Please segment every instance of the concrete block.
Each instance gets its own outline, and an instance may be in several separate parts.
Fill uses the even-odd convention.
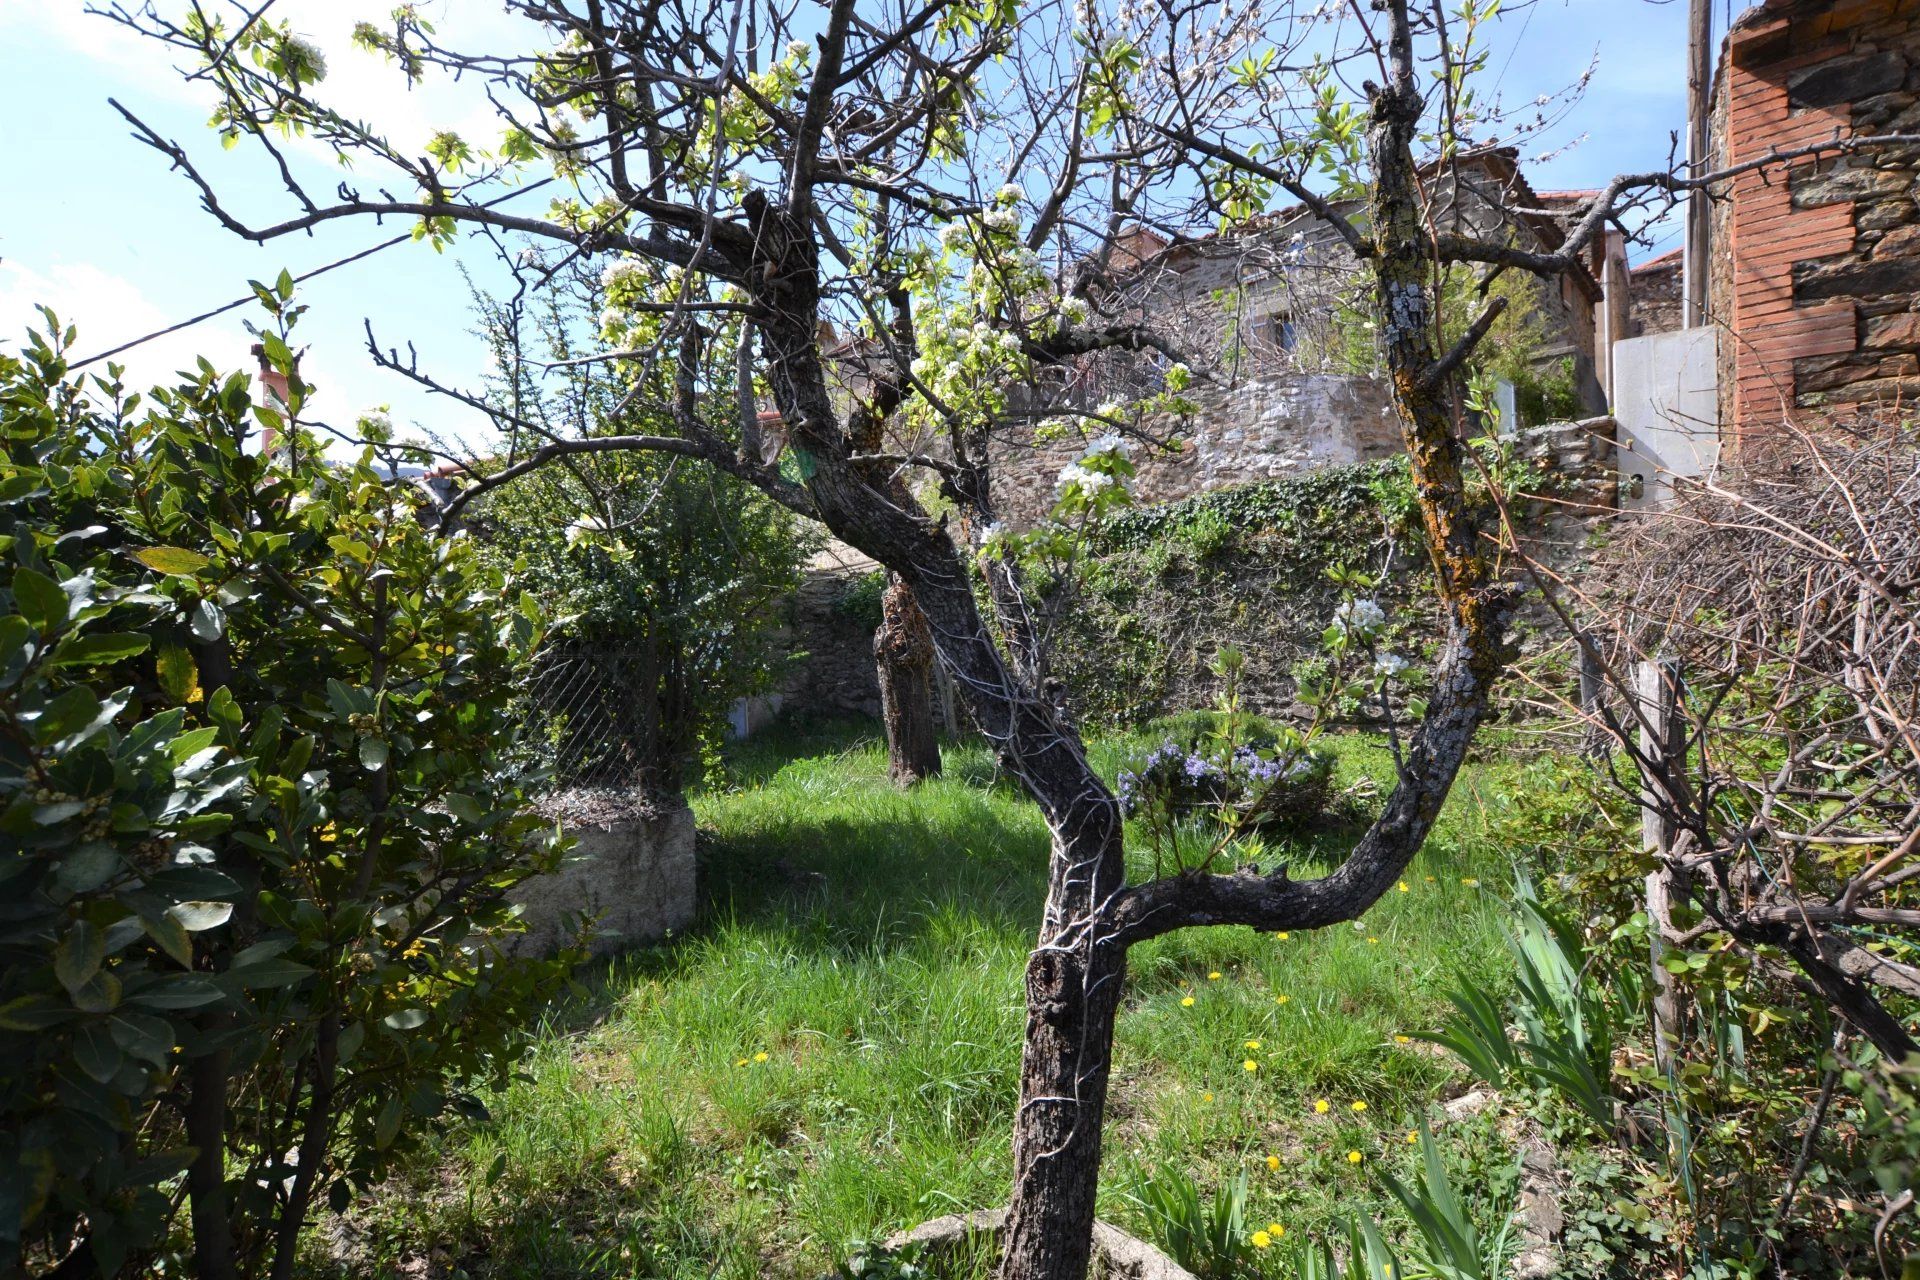
[[[575,938],[583,915],[591,920],[590,953],[598,957],[664,938],[687,927],[694,915],[696,878],[693,814],[682,803],[658,808],[629,793],[578,788],[549,798],[540,806],[578,843],[556,871],[528,879],[511,896],[521,908],[527,931],[515,939],[512,949],[523,954],[549,954]]]

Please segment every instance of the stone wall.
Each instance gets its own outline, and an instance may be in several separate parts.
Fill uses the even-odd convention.
[[[527,932],[514,939],[513,950],[546,955],[575,939],[583,917],[588,919],[589,950],[596,957],[667,937],[689,925],[695,911],[696,871],[693,815],[683,802],[657,807],[629,793],[595,789],[576,789],[547,797],[539,807],[578,843],[555,872],[527,879],[514,892],[511,899],[521,906]]]
[[[880,571],[877,562],[850,547],[835,541],[811,560],[789,604],[790,663],[777,685],[784,709],[812,715],[880,717],[881,705],[872,647],[874,627],[878,624],[877,594],[874,609],[868,614],[855,606],[863,580]]]
[[[1716,228],[1727,269],[1715,283],[1715,312],[1735,333],[1722,352],[1734,438],[1813,411],[1847,414],[1920,394],[1920,211],[1914,197],[1920,150],[1907,148],[1793,163],[1789,169],[1735,178]],[[1920,9],[1897,0],[1768,0],[1737,21],[1728,38],[1718,119],[1719,164],[1735,164],[1835,135],[1920,131]]]
[[[1385,384],[1374,378],[1268,370],[1235,383],[1198,386],[1190,393],[1200,409],[1191,419],[1155,424],[1150,429],[1180,438],[1170,454],[1136,450],[1136,499],[1145,504],[1167,503],[1215,489],[1311,473],[1331,467],[1392,456],[1404,447]],[[1011,528],[1030,528],[1052,507],[1059,470],[1085,450],[1078,434],[1057,441],[1032,445],[1002,444],[993,456],[996,515]]]
[[[1637,337],[1676,331],[1682,327],[1684,316],[1684,283],[1683,250],[1677,249],[1634,267],[1631,273],[1631,309],[1627,337]]]
[[[1205,494],[1165,507],[1137,509],[1116,518],[1096,539],[1079,585],[1054,625],[1053,665],[1076,715],[1088,725],[1136,725],[1158,716],[1209,706],[1220,688],[1209,662],[1228,643],[1247,656],[1240,691],[1246,709],[1288,719],[1311,714],[1296,698],[1295,672],[1320,658],[1321,638],[1344,594],[1326,571],[1338,565],[1373,573],[1379,585],[1369,591],[1396,625],[1394,645],[1425,661],[1417,647],[1438,635],[1430,567],[1406,521],[1409,483],[1403,464],[1383,460]],[[1533,428],[1514,443],[1515,454],[1553,475],[1548,496],[1511,503],[1529,554],[1575,582],[1593,546],[1596,526],[1613,516],[1616,504],[1615,427],[1608,418]],[[1558,637],[1557,619],[1535,593],[1529,592],[1516,628],[1521,639]],[[1196,540],[1196,526],[1213,530]]]

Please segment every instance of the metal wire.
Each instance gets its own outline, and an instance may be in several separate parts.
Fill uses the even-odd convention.
[[[640,779],[651,735],[645,710],[648,684],[640,679],[644,663],[634,648],[564,643],[547,648],[536,660],[524,693],[525,740],[553,773],[555,785],[618,786],[631,784]]]

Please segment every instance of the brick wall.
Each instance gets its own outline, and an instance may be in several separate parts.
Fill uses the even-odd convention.
[[[1847,413],[1920,393],[1920,316],[1913,312],[1920,285],[1920,211],[1913,202],[1918,152],[1908,151],[1795,162],[1788,170],[1749,173],[1733,179],[1716,226],[1715,319],[1728,325],[1722,383],[1734,443],[1790,416],[1800,421],[1819,413]],[[1913,131],[1920,123],[1920,6],[1909,0],[1768,0],[1737,22],[1729,35],[1722,79],[1717,164],[1733,165],[1844,133]]]

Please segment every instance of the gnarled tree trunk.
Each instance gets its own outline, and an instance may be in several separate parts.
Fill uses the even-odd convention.
[[[1125,948],[1107,921],[1107,907],[1125,881],[1120,820],[1115,802],[1103,796],[1097,808],[1083,805],[1080,825],[1055,829],[1045,921],[1025,974],[1027,1014],[1014,1142],[1014,1182],[999,1280],[1050,1280],[1087,1275],[1114,1031],[1124,986]]]
[[[889,584],[882,601],[882,622],[875,634],[873,647],[888,747],[890,776],[898,785],[909,786],[941,773],[941,760],[933,716],[933,671],[936,654],[930,629],[912,591],[897,573],[888,573]]]

